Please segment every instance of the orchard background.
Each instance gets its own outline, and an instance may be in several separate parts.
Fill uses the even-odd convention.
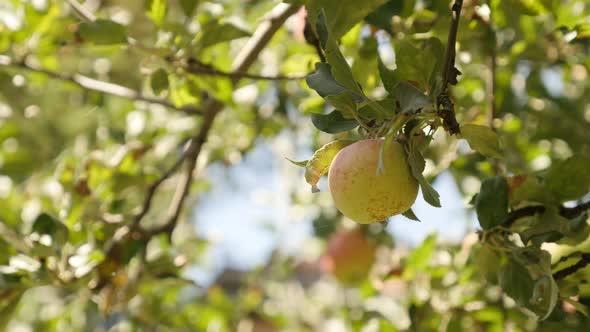
[[[3,0],[0,4],[0,330],[14,331],[588,331],[590,254],[588,215],[590,194],[590,3],[580,0],[431,1],[385,0],[198,1],[194,0]],[[411,171],[421,188],[412,210],[383,222],[362,226],[343,217],[334,206],[323,174],[344,142],[382,136],[403,144]]]

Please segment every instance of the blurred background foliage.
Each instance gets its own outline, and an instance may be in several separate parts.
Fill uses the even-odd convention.
[[[365,94],[379,100],[388,94],[380,76],[379,62],[419,77],[432,59],[419,45],[433,36],[445,44],[451,20],[450,1],[339,1],[327,0],[289,1],[292,11],[246,72],[233,75],[235,63],[273,11],[289,7],[276,1],[116,0],[3,0],[0,5],[0,330],[14,331],[588,331],[588,272],[581,267],[555,280],[550,273],[570,268],[587,249],[587,214],[578,215],[576,226],[540,234],[528,230],[543,228],[543,217],[532,217],[514,224],[521,238],[536,244],[534,253],[506,254],[502,227],[487,227],[479,217],[485,232],[467,234],[459,243],[439,242],[434,234],[414,248],[396,244],[384,223],[360,227],[341,217],[325,193],[311,194],[302,174],[287,162],[278,164],[287,191],[290,223],[307,223],[311,233],[288,254],[277,246],[263,263],[246,270],[226,264],[204,283],[191,272],[205,263],[207,250],[214,240],[200,232],[192,210],[199,211],[201,199],[217,187],[209,164],[228,169],[238,167],[259,145],[275,144],[278,157],[306,158],[335,137],[357,139],[363,134],[353,129],[332,135],[313,129],[310,115],[328,113],[331,107],[306,84],[304,78],[321,58],[306,29],[304,4],[310,12],[324,7],[330,27]],[[483,180],[501,173],[509,178],[511,208],[522,206],[526,201],[579,204],[589,190],[590,124],[590,4],[580,0],[465,0],[459,29],[456,64],[462,75],[451,91],[459,122],[494,127],[500,139],[503,159],[490,159],[472,151],[465,142],[438,129],[426,152],[425,176],[433,182],[442,173],[450,173],[470,209],[473,196],[493,184]],[[143,205],[152,185],[180,159],[208,120],[199,114],[213,99],[222,106],[199,152],[187,202],[173,228],[164,228],[182,171],[162,180],[147,212]],[[552,303],[530,303],[535,272],[559,284],[559,294],[540,298]],[[265,220],[269,233],[276,234],[282,220]],[[221,200],[219,210],[235,208]],[[134,233],[136,226],[156,232]],[[394,223],[412,223],[409,219],[395,218]]]

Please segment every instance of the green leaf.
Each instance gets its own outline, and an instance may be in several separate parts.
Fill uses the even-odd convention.
[[[529,227],[521,231],[520,235],[524,243],[531,241],[534,245],[540,245],[544,242],[554,242],[565,245],[575,246],[586,240],[590,232],[590,226],[587,222],[587,214],[585,213],[573,219],[569,220],[561,216],[557,207],[553,206],[547,206],[545,212],[533,220]]]
[[[419,218],[417,217],[411,208],[406,211],[402,213],[403,216],[407,218],[415,221],[419,221],[420,222]]]
[[[78,35],[85,41],[93,43],[97,45],[104,45],[124,43],[127,41],[126,34],[126,28],[122,25],[113,21],[104,19],[98,19],[92,22],[88,21],[85,21],[80,24],[77,31]]]
[[[314,25],[318,14],[323,8],[330,19],[325,23],[333,33],[333,38],[336,40],[340,38],[358,22],[360,21],[388,0],[364,0],[361,6],[357,0],[310,0],[306,2],[306,7],[311,24]]]
[[[395,114],[396,110],[396,101],[392,98],[388,97],[378,101],[370,101],[365,105],[358,109],[357,112],[362,118],[368,119],[372,119],[380,121],[385,119],[390,118]],[[370,103],[375,103],[379,105],[376,105]]]
[[[313,73],[309,74],[306,78],[306,82],[310,88],[314,89],[321,97],[326,97],[332,95],[338,95],[342,93],[347,91],[347,89],[338,83],[334,78],[331,72],[331,66],[326,63],[321,62],[316,64],[316,69]]]
[[[344,92],[338,95],[325,96],[325,100],[333,106],[339,111],[341,112],[344,117],[349,118],[354,118],[357,111],[357,105],[349,92]]]
[[[398,83],[395,87],[393,91],[393,95],[399,103],[401,108],[400,111],[403,112],[414,112],[422,108],[433,104],[432,99],[424,94],[418,89],[412,85],[407,82],[403,81]]]
[[[312,187],[312,192],[318,192],[317,184],[322,175],[324,175],[328,170],[333,159],[340,150],[355,142],[351,140],[335,140],[325,145],[316,151],[312,157],[308,162],[306,166],[305,179]]]
[[[221,23],[218,21],[211,21],[204,25],[200,33],[198,34],[197,41],[199,49],[204,49],[213,45],[229,41],[236,39],[247,37],[251,35],[249,32],[231,23]]]
[[[547,191],[545,186],[537,176],[536,176],[526,174],[514,177],[509,180],[510,194],[510,205],[515,206],[523,202],[532,202],[543,203],[549,201]]]
[[[322,9],[318,16],[316,27],[320,44],[325,54],[327,62],[331,65],[331,72],[336,82],[351,91],[356,96],[360,98],[365,97],[359,85],[354,78],[350,66],[340,51],[338,44],[326,24],[326,14]]]
[[[477,250],[474,255],[474,260],[476,264],[477,272],[487,281],[491,283],[498,283],[498,268],[501,264],[501,256],[489,246],[484,244],[475,250]]]
[[[496,133],[488,127],[480,125],[471,124],[467,124],[460,127],[461,133],[461,137],[467,140],[471,148],[488,157],[499,158],[504,158],[500,149],[498,137]]]
[[[161,26],[163,24],[167,11],[167,0],[145,0],[145,7],[147,11],[147,14],[151,19],[157,26]]]
[[[567,221],[567,232],[563,238],[557,243],[570,246],[576,246],[587,240],[590,233],[590,226],[587,222],[588,218],[588,213],[582,213],[581,215],[573,219]]]
[[[529,274],[527,269],[518,261],[511,257],[510,256],[507,263],[500,268],[499,279],[500,285],[505,292],[520,305],[525,307],[529,304],[529,300],[532,298],[535,281],[534,281]]]
[[[395,73],[399,80],[407,80],[417,82],[425,89],[432,84],[433,78],[439,73],[444,55],[444,47],[442,43],[439,39],[432,37],[423,42],[421,47],[417,47],[409,40],[403,40],[395,45],[396,63],[396,68]],[[433,87],[429,87],[432,92]]]
[[[314,126],[321,131],[333,134],[350,130],[355,128],[358,126],[358,122],[354,119],[348,119],[344,118],[341,112],[336,110],[328,114],[311,114],[311,119]]]
[[[199,1],[197,0],[179,0],[179,3],[184,13],[187,17],[191,17],[194,11],[194,10],[198,4]]]
[[[523,15],[537,16],[543,14],[550,12],[541,1],[537,0],[508,0],[507,3],[512,9],[518,12]]]
[[[67,238],[68,229],[60,220],[53,216],[47,213],[41,213],[35,220],[32,227],[32,231],[41,234],[55,235],[61,233],[62,237],[62,240]]]
[[[400,15],[404,8],[404,2],[397,0],[390,0],[384,4],[379,7],[368,15],[365,20],[369,23],[392,34],[394,33],[392,26],[392,17],[395,15]]]
[[[552,275],[551,268],[551,256],[548,252],[537,247],[530,246],[516,249],[510,252],[509,262],[511,261],[522,268],[526,269],[526,274],[530,280],[525,292],[516,292],[519,296],[517,302],[536,313],[542,320],[546,319],[553,311],[557,303],[559,289]],[[522,274],[519,278],[526,279]],[[524,297],[530,292],[529,298]],[[517,269],[521,275],[523,272]],[[506,292],[511,296],[510,292]]]
[[[150,82],[151,88],[154,94],[158,95],[169,87],[168,74],[164,69],[160,68],[153,73],[150,78]]]
[[[381,79],[383,83],[384,88],[391,94],[392,94],[396,86],[400,81],[400,79],[394,70],[389,69],[383,62],[379,56],[378,58],[378,68]]]
[[[412,147],[408,153],[408,163],[410,167],[412,174],[416,179],[419,183],[421,188],[422,194],[426,202],[435,207],[441,207],[440,199],[440,195],[438,193],[425,178],[422,173],[425,167],[425,160],[418,148]]]
[[[503,223],[508,214],[508,185],[504,177],[500,176],[496,176],[483,181],[480,192],[475,199],[475,205],[476,211],[480,225],[485,230],[492,228]]]
[[[42,213],[34,220],[32,227],[32,233],[36,233],[40,236],[47,235],[51,237],[51,245],[47,245],[41,241],[33,243],[36,245],[34,246],[33,253],[39,256],[45,257],[53,254],[53,251],[60,250],[68,240],[69,236],[69,231],[66,225],[65,225],[57,218],[47,213]]]
[[[291,159],[285,157],[285,159],[286,159],[293,164],[300,167],[306,167],[307,163],[309,162],[309,160],[299,161],[295,161]]]
[[[590,188],[590,173],[588,170],[590,163],[590,159],[585,156],[579,155],[575,155],[563,161],[557,162],[551,166],[546,176],[546,188],[560,201],[565,201],[578,199],[587,193]]]

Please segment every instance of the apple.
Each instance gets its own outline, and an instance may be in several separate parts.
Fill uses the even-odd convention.
[[[359,282],[365,279],[369,272],[375,260],[375,256],[376,246],[368,240],[365,234],[359,229],[343,230],[332,235],[328,240],[326,251],[320,261],[321,266],[323,270],[331,274],[339,281],[344,284],[351,285]]]
[[[362,224],[366,224],[383,221],[389,217],[404,212],[409,209],[414,202],[418,192],[418,183],[411,173],[406,157],[403,146],[395,141],[388,142],[384,149],[382,155],[383,169],[377,173],[381,148],[384,143],[384,139],[368,139],[356,142],[340,150],[333,160],[329,169],[328,176],[329,188],[335,205],[347,218]]]

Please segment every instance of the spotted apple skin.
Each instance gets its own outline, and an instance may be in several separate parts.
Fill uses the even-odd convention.
[[[335,205],[347,218],[362,224],[368,224],[383,221],[391,216],[402,213],[409,209],[415,201],[418,191],[418,183],[411,173],[402,144],[395,142],[388,142],[383,151],[383,169],[378,174],[379,155],[384,139],[368,139],[359,141],[346,147],[339,152],[333,160],[328,173],[329,188]]]

